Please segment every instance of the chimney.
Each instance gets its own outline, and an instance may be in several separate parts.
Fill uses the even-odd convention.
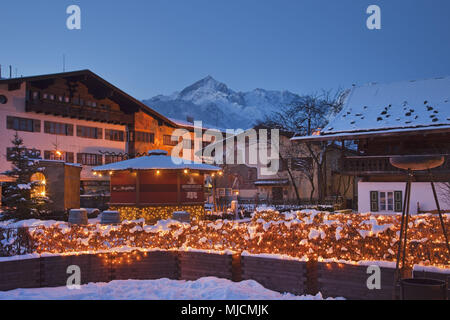
[[[187,116],[186,118],[187,122],[192,123],[193,125],[194,121],[194,117],[190,116]]]
[[[12,65],[10,65],[9,68],[10,74],[10,78],[12,78]]]

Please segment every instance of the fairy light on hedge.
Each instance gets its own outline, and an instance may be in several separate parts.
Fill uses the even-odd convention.
[[[126,222],[117,226],[107,226],[95,225],[66,227],[67,225],[40,226],[29,231],[31,240],[37,253],[79,254],[85,252],[89,253],[108,251],[108,254],[101,253],[105,259],[110,259],[109,263],[132,263],[141,258],[143,253],[138,251],[129,253],[119,252],[129,248],[138,248],[145,251],[154,249],[169,250],[182,250],[188,248],[217,251],[231,250],[238,253],[244,251],[256,254],[279,254],[316,261],[339,260],[350,262],[367,261],[395,261],[400,223],[398,216],[376,216],[353,214],[336,214],[324,213],[310,214],[301,212],[294,214],[282,214],[272,211],[256,212],[250,223],[238,223],[220,220],[215,222],[198,220],[189,225],[175,222],[165,227],[148,225],[142,220]],[[414,263],[449,268],[450,264],[443,235],[439,231],[439,218],[431,215],[411,216],[412,227],[409,233],[408,257],[407,264],[411,267]],[[162,206],[148,212],[148,220],[157,215],[163,216],[172,212]],[[134,213],[135,208],[130,207],[120,213],[139,216],[141,211]],[[189,208],[201,210],[201,205],[196,208]],[[118,251],[115,255],[111,251]]]

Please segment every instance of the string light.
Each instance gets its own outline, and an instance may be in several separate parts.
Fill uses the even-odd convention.
[[[63,224],[48,226],[40,226],[35,229],[29,229],[31,242],[36,253],[80,254],[84,252],[120,251],[129,248],[172,250],[187,248],[216,251],[232,250],[237,253],[245,251],[254,254],[279,254],[316,261],[332,260],[353,263],[361,261],[382,261],[395,262],[400,228],[400,217],[356,214],[309,213],[303,212],[283,214],[273,211],[256,212],[250,222],[239,222],[219,220],[214,222],[196,219],[190,224],[167,222],[156,226],[146,223],[154,223],[158,220],[170,218],[174,210],[194,212],[193,216],[200,217],[204,214],[202,206],[180,207],[161,207],[147,208],[142,216],[142,208],[128,207],[110,209],[120,211],[122,218],[133,219],[146,218],[140,220],[128,221],[116,226],[89,225],[69,227]],[[417,215],[410,218],[412,226],[408,234],[408,245],[407,264],[410,268],[415,264],[449,268],[450,264],[444,237],[440,228],[439,217],[430,215]],[[106,255],[109,259],[114,259],[115,263],[132,263],[143,255],[139,252],[126,254]],[[445,223],[450,227],[448,216]]]

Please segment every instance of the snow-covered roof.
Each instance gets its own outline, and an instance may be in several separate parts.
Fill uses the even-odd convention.
[[[220,167],[210,165],[196,162],[189,162],[180,158],[169,156],[167,151],[157,150],[150,151],[148,156],[141,157],[105,165],[93,168],[92,171],[114,171],[137,170],[182,170],[186,169],[204,171],[221,171]]]
[[[345,136],[349,134],[378,133],[393,133],[419,129],[447,129],[450,125],[450,77],[415,81],[406,81],[388,84],[370,84],[353,88],[347,97],[342,111],[320,133],[324,136]],[[303,138],[293,138],[298,141]]]
[[[255,185],[263,186],[270,185],[287,185],[289,184],[289,180],[285,179],[272,179],[268,180],[259,180],[254,182]]]
[[[201,128],[197,126],[196,127],[195,123],[190,122],[186,120],[182,120],[173,118],[168,118],[177,125],[181,127],[189,128],[193,129],[197,128]],[[213,126],[210,125],[202,122],[202,130],[216,130],[222,132],[226,132],[226,129],[221,128]],[[197,121],[203,121],[201,120],[194,120]]]

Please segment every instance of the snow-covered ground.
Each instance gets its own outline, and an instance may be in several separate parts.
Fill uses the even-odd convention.
[[[235,283],[228,280],[211,277],[207,277],[194,281],[182,281],[165,279],[153,280],[137,280],[115,281],[108,283],[93,283],[82,286],[80,290],[70,290],[66,287],[52,288],[26,289],[19,289],[7,292],[0,292],[0,300],[323,300],[322,295],[312,296],[297,296],[290,294],[282,294],[266,289],[258,283],[252,280]]]

